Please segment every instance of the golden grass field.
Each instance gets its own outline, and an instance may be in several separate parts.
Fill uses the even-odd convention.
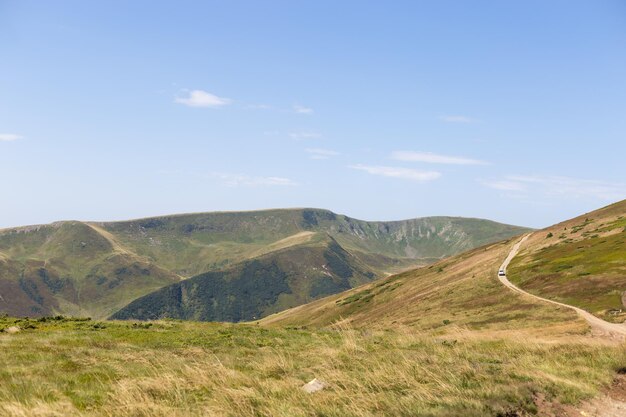
[[[521,332],[493,334],[453,330],[442,336],[420,333],[404,326],[389,330],[362,330],[340,325],[324,330],[278,329],[244,324],[236,325],[169,321],[148,323],[74,321],[65,319],[42,322],[4,318],[1,326],[17,325],[26,329],[16,334],[0,333],[0,355],[3,366],[0,372],[0,416],[374,416],[439,416],[532,415],[538,411],[535,399],[539,396],[560,404],[573,404],[593,397],[610,384],[617,370],[626,364],[626,348],[577,335],[548,339]],[[329,384],[328,389],[309,395],[299,388],[315,376]]]

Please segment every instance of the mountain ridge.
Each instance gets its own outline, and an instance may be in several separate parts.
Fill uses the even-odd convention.
[[[240,212],[213,212],[169,215],[116,222],[57,221],[47,225],[34,225],[0,230],[0,288],[6,293],[20,292],[27,297],[13,303],[0,302],[0,310],[16,315],[68,314],[107,317],[134,300],[166,286],[212,271],[221,271],[258,257],[262,257],[285,248],[302,246],[310,249],[328,236],[353,256],[350,262],[375,278],[433,261],[491,241],[522,233],[528,229],[485,220],[441,216],[389,222],[367,222],[322,209],[277,209]],[[307,294],[294,298],[302,302],[310,301]]]

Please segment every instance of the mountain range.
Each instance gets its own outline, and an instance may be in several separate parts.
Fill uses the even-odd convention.
[[[253,320],[405,270],[433,263],[445,257],[523,233],[530,229],[478,219],[447,217],[431,217],[389,222],[368,222],[320,209],[277,209],[264,211],[199,213],[157,217],[117,222],[91,222],[69,221],[0,230],[0,311],[11,315],[35,317],[58,314],[104,318],[136,319],[173,318],[230,321]]]

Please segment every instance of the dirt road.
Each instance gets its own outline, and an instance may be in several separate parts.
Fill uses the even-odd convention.
[[[512,290],[525,295],[539,300],[571,309],[575,311],[588,322],[594,331],[598,334],[619,339],[626,339],[626,324],[620,324],[610,323],[603,320],[580,308],[562,303],[537,296],[529,293],[512,284],[506,276],[498,276],[500,282]],[[520,247],[530,235],[525,235],[512,249],[502,265],[500,269],[506,271],[509,264],[519,251]]]

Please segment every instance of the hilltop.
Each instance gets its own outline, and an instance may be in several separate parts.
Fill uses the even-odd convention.
[[[391,222],[367,222],[319,209],[278,209],[265,211],[199,213],[156,217],[118,222],[86,222],[72,221],[0,230],[0,311],[13,315],[34,317],[59,314],[105,318],[123,309],[119,317],[127,316],[132,302],[148,294],[151,301],[162,294],[176,292],[175,288],[186,288],[219,276],[224,285],[211,289],[205,285],[193,294],[197,299],[183,307],[166,307],[153,311],[144,307],[154,302],[142,303],[141,315],[136,309],[131,316],[141,318],[153,317],[157,314],[208,319],[251,319],[299,304],[413,267],[430,263],[447,256],[490,242],[522,233],[528,229],[483,220],[446,217],[434,217]],[[236,307],[242,300],[260,296],[267,285],[272,294],[269,300],[243,314]],[[204,311],[202,305],[210,299],[218,299],[221,293],[240,299],[227,308],[222,305],[213,313]],[[267,275],[264,289],[249,280],[261,270],[254,271],[257,265],[275,265],[272,281]],[[342,268],[349,272],[329,270],[325,253],[345,253]]]

